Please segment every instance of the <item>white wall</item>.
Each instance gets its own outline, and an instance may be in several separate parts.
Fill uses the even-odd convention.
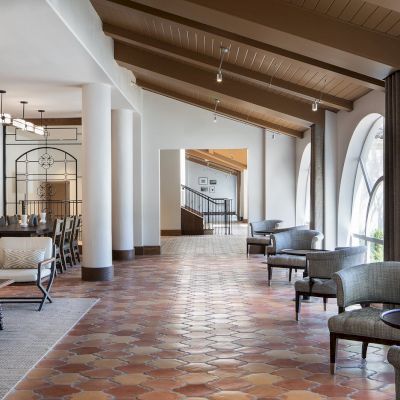
[[[273,134],[270,132],[266,132],[265,153],[266,151],[266,198],[265,211],[267,219],[281,219],[283,222],[282,226],[295,226],[296,183],[296,139],[285,135]]]
[[[265,218],[264,201],[265,197],[264,180],[264,133],[262,129],[220,117],[217,123],[213,123],[213,116],[211,112],[146,91],[143,94],[143,131],[142,135],[143,143],[142,149],[143,169],[143,245],[160,245],[160,232],[160,168],[159,153],[160,149],[227,148],[247,148],[248,152],[249,220],[253,221]]]
[[[228,198],[232,200],[232,210],[236,212],[237,183],[237,179],[235,175],[223,172],[210,167],[205,166],[186,160],[186,185],[200,192],[203,185],[199,185],[198,177],[205,177],[217,181],[216,185],[204,185],[209,188],[211,186],[215,187],[215,193],[208,192],[204,192],[205,195],[216,198]]]
[[[160,153],[160,224],[161,230],[181,230],[181,165],[181,157],[180,150],[161,150]]]

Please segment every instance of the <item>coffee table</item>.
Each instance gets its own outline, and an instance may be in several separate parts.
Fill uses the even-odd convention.
[[[0,279],[0,289],[7,286],[15,282],[12,280],[4,280]],[[0,330],[3,330],[3,320],[2,311],[1,302],[0,304]]]
[[[384,323],[391,327],[395,328],[400,329],[400,309],[393,309],[381,313],[380,318]]]

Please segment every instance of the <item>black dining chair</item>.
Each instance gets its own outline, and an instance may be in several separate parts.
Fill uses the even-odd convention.
[[[66,270],[68,263],[72,268],[74,265],[71,250],[71,243],[73,236],[73,231],[74,217],[65,217],[64,222],[61,239],[60,252],[64,270]]]
[[[54,222],[52,236],[54,247],[54,252],[53,256],[55,259],[56,272],[57,271],[61,273],[65,271],[60,249],[61,247],[62,236],[64,220],[62,219],[56,219]]]
[[[70,247],[72,258],[74,265],[76,265],[80,263],[80,257],[79,244],[78,242],[79,238],[79,234],[81,230],[82,224],[82,216],[80,215],[74,217],[74,221],[72,239],[70,243]]]

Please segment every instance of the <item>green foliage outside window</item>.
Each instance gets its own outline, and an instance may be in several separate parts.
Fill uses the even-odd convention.
[[[372,243],[370,248],[371,260],[373,262],[378,262],[383,261],[384,254],[383,251],[383,245],[381,244],[376,243]],[[383,239],[383,231],[379,229],[374,229],[372,237],[376,239]]]

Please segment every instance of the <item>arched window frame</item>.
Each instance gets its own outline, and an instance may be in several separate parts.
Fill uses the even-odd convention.
[[[365,214],[365,217],[363,233],[352,232],[352,244],[355,244],[356,240],[360,244],[364,244],[370,248],[368,253],[371,258],[372,251],[376,251],[377,248],[381,248],[381,252],[383,255],[383,246],[384,242],[383,238],[376,238],[368,234],[368,223],[372,204],[378,191],[384,180],[383,169],[380,176],[373,181],[367,172],[367,167],[362,157],[367,153],[369,153],[372,143],[376,139],[376,135],[380,132],[377,128],[378,123],[383,125],[383,117],[380,117],[370,128],[366,136],[359,155],[357,165],[356,173],[354,179],[352,202],[352,226],[353,224],[353,217],[354,209],[357,205],[355,203],[356,193],[361,184],[358,180],[360,174],[369,196]],[[380,139],[383,139],[383,129],[382,131]],[[382,151],[382,161],[383,159],[383,149]],[[379,261],[377,260],[368,260],[371,261]],[[383,212],[383,206],[382,208],[382,214]]]

